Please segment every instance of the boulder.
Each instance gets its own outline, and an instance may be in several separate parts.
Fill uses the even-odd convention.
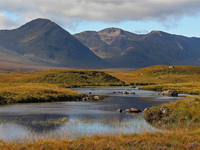
[[[131,92],[130,94],[135,94],[135,92]]]
[[[122,93],[124,94],[130,94],[126,91],[124,92]]]
[[[99,96],[94,96],[95,101],[96,100],[99,100]]]
[[[134,108],[131,108],[131,112],[136,113],[142,112],[142,110]]]
[[[166,90],[168,91],[164,91],[160,94],[162,95],[167,96],[178,96],[178,92],[175,90]]]
[[[119,109],[116,111],[121,113],[122,111],[122,109]]]
[[[130,109],[126,109],[125,111],[126,113],[130,113],[132,111]]]

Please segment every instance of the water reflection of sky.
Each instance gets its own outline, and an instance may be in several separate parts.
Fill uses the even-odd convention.
[[[120,108],[124,110],[131,107],[140,109],[144,110],[146,107],[150,107],[171,101],[177,99],[177,97],[164,97],[156,94],[156,92],[131,89],[128,90],[129,93],[133,91],[137,94],[133,95],[125,95],[117,93],[119,91],[127,91],[127,88],[110,88],[106,89],[88,88],[81,88],[75,90],[87,94],[91,91],[93,95],[103,95],[110,96],[101,101],[83,102],[65,102],[43,103],[21,104],[9,105],[0,107],[0,139],[7,140],[9,139],[24,138],[34,139],[36,137],[54,137],[56,138],[61,137],[72,138],[79,137],[82,135],[105,134],[135,133],[140,133],[146,131],[154,131],[156,130],[152,127],[143,119],[142,114],[127,114],[123,112],[121,114],[115,111]],[[67,118],[65,122],[57,123],[57,120],[61,120],[63,118]],[[116,92],[115,94],[112,92]]]

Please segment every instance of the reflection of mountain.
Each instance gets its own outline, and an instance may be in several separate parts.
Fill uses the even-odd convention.
[[[16,124],[24,126],[24,127],[32,132],[41,133],[52,131],[53,131],[62,126],[67,122],[67,118],[65,116],[61,115],[47,115],[44,114],[40,115],[19,115],[5,116],[0,116],[0,124],[3,123],[7,123]]]

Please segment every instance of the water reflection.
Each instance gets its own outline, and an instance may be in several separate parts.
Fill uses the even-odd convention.
[[[117,93],[112,93],[119,90],[124,91],[128,89],[111,88],[113,89],[95,89],[85,88],[83,89],[75,89],[78,91],[86,94],[92,91],[92,94],[97,95],[103,95],[110,96],[101,101],[83,102],[65,102],[43,103],[23,104],[9,105],[0,107],[0,138],[4,140],[20,138],[24,138],[33,139],[41,137],[47,137],[56,138],[61,137],[72,138],[79,137],[83,135],[102,134],[109,134],[132,133],[140,133],[146,131],[155,131],[156,129],[150,126],[142,117],[142,113],[138,114],[127,114],[123,111],[121,114],[115,111],[120,108],[123,110],[131,108],[131,107],[144,110],[146,107],[150,107],[164,103],[178,98],[170,97],[162,97],[158,95],[154,92],[148,91],[143,91],[132,89],[128,91],[133,91],[137,94],[133,95],[125,95]]]

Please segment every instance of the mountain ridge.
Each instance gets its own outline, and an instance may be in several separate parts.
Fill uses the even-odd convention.
[[[115,28],[107,28],[102,30],[94,33],[101,37],[95,40],[95,45],[92,41],[93,37],[90,33],[93,31],[88,32],[84,32],[73,35],[78,39],[92,51],[97,55],[113,65],[119,67],[131,67],[140,68],[149,66],[166,64],[167,65],[192,65],[199,66],[200,64],[199,57],[200,59],[200,38],[193,37],[189,38],[187,37],[154,30],[147,34],[138,35],[121,29]],[[87,34],[88,40],[84,41],[85,34]],[[103,41],[104,45],[99,44]]]

